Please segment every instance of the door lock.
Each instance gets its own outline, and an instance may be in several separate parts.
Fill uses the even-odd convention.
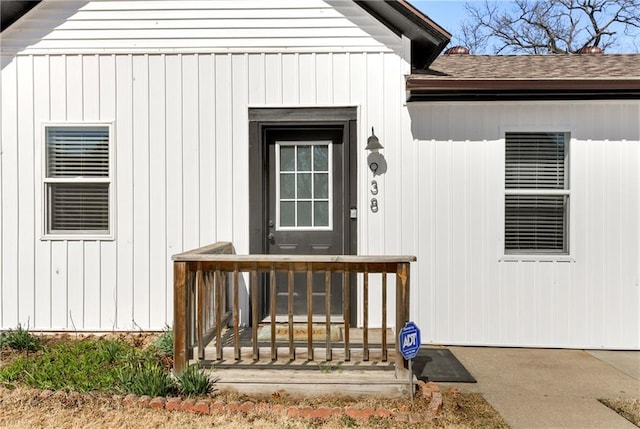
[[[273,232],[269,233],[267,237],[269,241],[274,241],[275,237],[275,236]]]

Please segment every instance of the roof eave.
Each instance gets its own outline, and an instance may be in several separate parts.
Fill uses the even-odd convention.
[[[31,1],[25,0],[2,0],[0,3],[0,32],[3,32],[28,12],[40,3],[41,0],[35,0]]]
[[[353,0],[361,7],[398,35],[404,35],[412,41],[412,69],[426,69],[444,49],[451,39],[451,34],[405,0]]]
[[[513,100],[582,100],[605,99],[640,99],[640,78],[598,79],[454,79],[425,78],[420,76],[412,75],[407,80],[408,101],[482,101]]]
[[[635,91],[640,90],[640,79],[539,79],[427,79],[411,76],[407,78],[406,90],[423,92],[438,91],[521,91],[530,92],[555,90],[576,91]]]

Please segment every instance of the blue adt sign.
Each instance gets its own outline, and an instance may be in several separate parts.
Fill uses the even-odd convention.
[[[400,351],[404,358],[408,360],[415,358],[418,353],[421,343],[420,330],[414,322],[407,322],[404,327],[400,330],[399,339]]]

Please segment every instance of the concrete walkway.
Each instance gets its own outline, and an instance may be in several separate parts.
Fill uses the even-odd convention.
[[[480,392],[504,418],[511,428],[576,428],[639,429],[634,425],[601,403],[597,399],[630,398],[640,398],[640,352],[532,349],[461,347],[448,347],[477,380],[477,384],[453,383],[444,386],[453,386],[463,391]]]

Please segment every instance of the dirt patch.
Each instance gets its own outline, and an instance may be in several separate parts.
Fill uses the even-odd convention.
[[[44,333],[40,336],[44,346],[50,347],[62,343],[66,343],[72,341],[90,341],[98,338],[102,338],[106,340],[120,340],[139,348],[145,348],[152,344],[158,339],[161,334],[154,332],[107,332],[98,334],[92,333]]]

